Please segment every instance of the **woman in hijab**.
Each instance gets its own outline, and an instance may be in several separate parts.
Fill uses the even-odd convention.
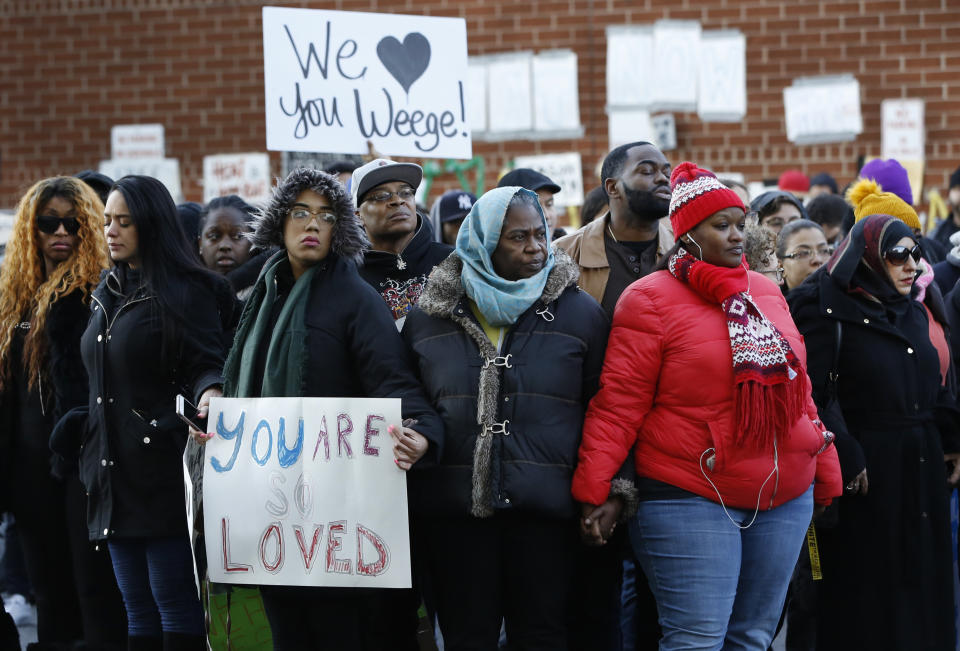
[[[656,599],[663,636],[659,649],[766,649],[772,640],[792,572],[815,507],[826,507],[841,489],[831,434],[820,423],[806,376],[804,346],[777,285],[742,265],[746,219],[743,202],[708,171],[686,161],[672,170],[670,218],[678,243],[665,255],[666,266],[631,285],[618,301],[598,392],[587,413],[572,492],[587,513],[607,498],[611,479],[632,451],[638,478],[639,508],[628,524],[631,543]]]
[[[535,193],[518,187],[501,187],[484,194],[473,206],[460,229],[455,252],[434,269],[416,310],[408,317],[402,333],[415,360],[427,395],[445,425],[444,454],[438,463],[410,474],[412,507],[418,516],[414,533],[419,540],[447,651],[495,648],[503,619],[511,649],[568,649],[567,618],[577,540],[577,509],[569,491],[585,409],[598,384],[608,329],[606,316],[594,299],[577,289],[578,267],[563,251],[549,249],[547,223]],[[602,523],[609,530],[617,513]]]
[[[874,214],[858,221],[827,264],[790,294],[791,311],[811,353],[808,368],[824,420],[836,434],[845,491],[838,504],[836,528],[817,527],[823,578],[820,586],[817,649],[945,649],[954,647],[953,587],[947,477],[944,450],[957,451],[956,393],[945,329],[944,308],[938,292],[927,292],[924,301],[916,300],[916,277],[921,254],[912,229],[894,216]]]

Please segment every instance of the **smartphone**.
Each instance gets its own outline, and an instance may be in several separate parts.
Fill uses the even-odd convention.
[[[196,415],[199,409],[194,405],[181,394],[176,395],[176,413],[184,423],[202,432],[207,433],[207,418],[198,418]]]

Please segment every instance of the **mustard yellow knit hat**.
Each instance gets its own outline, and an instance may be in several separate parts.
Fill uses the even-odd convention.
[[[871,179],[860,179],[849,189],[846,196],[847,200],[853,207],[856,222],[867,216],[877,214],[890,215],[899,219],[909,226],[914,229],[921,229],[920,220],[915,210],[901,198],[891,192],[884,192],[881,186]]]

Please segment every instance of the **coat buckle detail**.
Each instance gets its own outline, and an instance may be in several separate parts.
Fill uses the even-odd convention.
[[[481,434],[481,436],[497,434],[501,434],[508,437],[510,433],[508,429],[510,421],[506,420],[499,423],[493,423],[489,425],[485,425]]]
[[[499,356],[492,358],[486,358],[483,367],[485,369],[491,365],[499,367],[512,368],[510,361],[512,354],[508,354],[505,356]]]

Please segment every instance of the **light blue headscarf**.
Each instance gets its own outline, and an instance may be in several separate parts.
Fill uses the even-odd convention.
[[[515,281],[506,280],[495,272],[491,258],[498,245],[507,208],[515,194],[524,193],[531,196],[543,223],[545,232],[550,232],[536,193],[523,188],[507,186],[488,191],[477,200],[461,225],[456,243],[456,253],[463,263],[461,280],[467,296],[474,301],[485,318],[491,325],[500,327],[514,324],[522,313],[529,309],[541,296],[549,274],[556,262],[548,241],[548,257],[542,270],[532,277]]]

